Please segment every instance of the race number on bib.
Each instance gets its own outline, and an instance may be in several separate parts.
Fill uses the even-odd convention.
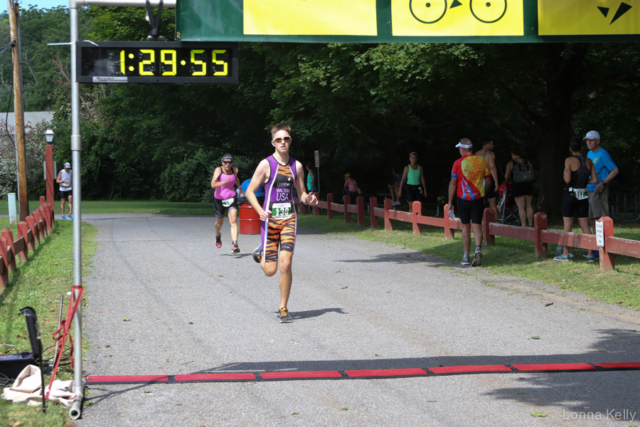
[[[233,198],[223,199],[222,202],[222,206],[226,208],[227,208],[234,204],[235,200],[235,197],[231,197]]]
[[[574,187],[573,191],[574,195],[577,200],[584,200],[588,198],[588,194],[586,189],[575,189]]]
[[[277,220],[288,219],[292,217],[292,203],[274,203],[272,206],[272,217]]]

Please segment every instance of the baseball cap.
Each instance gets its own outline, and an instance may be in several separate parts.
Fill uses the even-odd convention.
[[[470,149],[474,146],[473,145],[472,143],[467,145],[468,144],[462,144],[464,143],[460,142],[455,146],[456,148],[461,147],[466,149]]]
[[[351,176],[350,173],[345,173],[344,176],[346,178]]]
[[[584,139],[600,140],[600,135],[597,131],[593,130],[587,133]]]
[[[67,161],[64,165],[65,168],[71,168],[71,164],[68,162]]]

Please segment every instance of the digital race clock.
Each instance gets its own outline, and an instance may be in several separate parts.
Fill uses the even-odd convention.
[[[159,84],[174,84],[178,83],[189,84],[238,84],[238,43],[217,42],[78,42],[77,49],[77,82],[82,83]]]

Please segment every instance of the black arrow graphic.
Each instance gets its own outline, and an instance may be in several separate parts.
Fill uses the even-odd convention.
[[[605,7],[598,7],[598,8],[604,16],[606,18],[610,9]]]
[[[612,20],[611,23],[612,24],[632,8],[633,7],[625,3],[621,3]]]

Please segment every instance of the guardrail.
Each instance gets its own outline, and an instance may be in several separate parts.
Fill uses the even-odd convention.
[[[494,246],[496,236],[534,242],[534,254],[540,258],[546,258],[548,254],[548,244],[554,244],[586,250],[600,251],[600,270],[605,271],[615,269],[615,256],[618,255],[636,258],[640,258],[640,241],[615,237],[613,221],[610,217],[603,217],[598,222],[603,229],[601,245],[599,247],[596,235],[548,230],[547,215],[541,212],[534,214],[534,227],[530,228],[497,223],[493,210],[488,208],[484,210],[482,227],[486,245]],[[411,222],[414,235],[421,235],[422,225],[444,228],[445,239],[455,239],[455,230],[462,230],[462,224],[459,218],[452,219],[447,215],[448,205],[444,207],[444,218],[421,216],[422,205],[419,201],[413,202],[413,213],[393,210],[391,199],[385,199],[383,208],[378,207],[376,197],[371,197],[369,202],[370,208],[370,225],[374,228],[379,227],[379,218],[383,218],[384,230],[394,230],[392,221]],[[363,195],[358,197],[355,205],[350,204],[350,197],[345,195],[343,204],[333,203],[333,194],[327,194],[327,201],[320,201],[312,210],[313,215],[320,215],[322,209],[326,209],[328,219],[334,218],[334,212],[343,213],[345,223],[351,223],[351,214],[356,214],[358,226],[365,226],[365,204]],[[298,212],[304,216],[305,210],[296,198],[299,207]]]
[[[54,210],[52,205],[45,202],[44,196],[40,196],[40,206],[27,217],[25,221],[20,221],[17,226],[17,240],[13,240],[13,232],[9,229],[3,229],[0,234],[0,291],[4,290],[9,280],[8,273],[16,269],[16,256],[21,260],[28,261],[28,251],[35,251],[36,246],[40,244],[44,238],[50,234],[54,225]]]

